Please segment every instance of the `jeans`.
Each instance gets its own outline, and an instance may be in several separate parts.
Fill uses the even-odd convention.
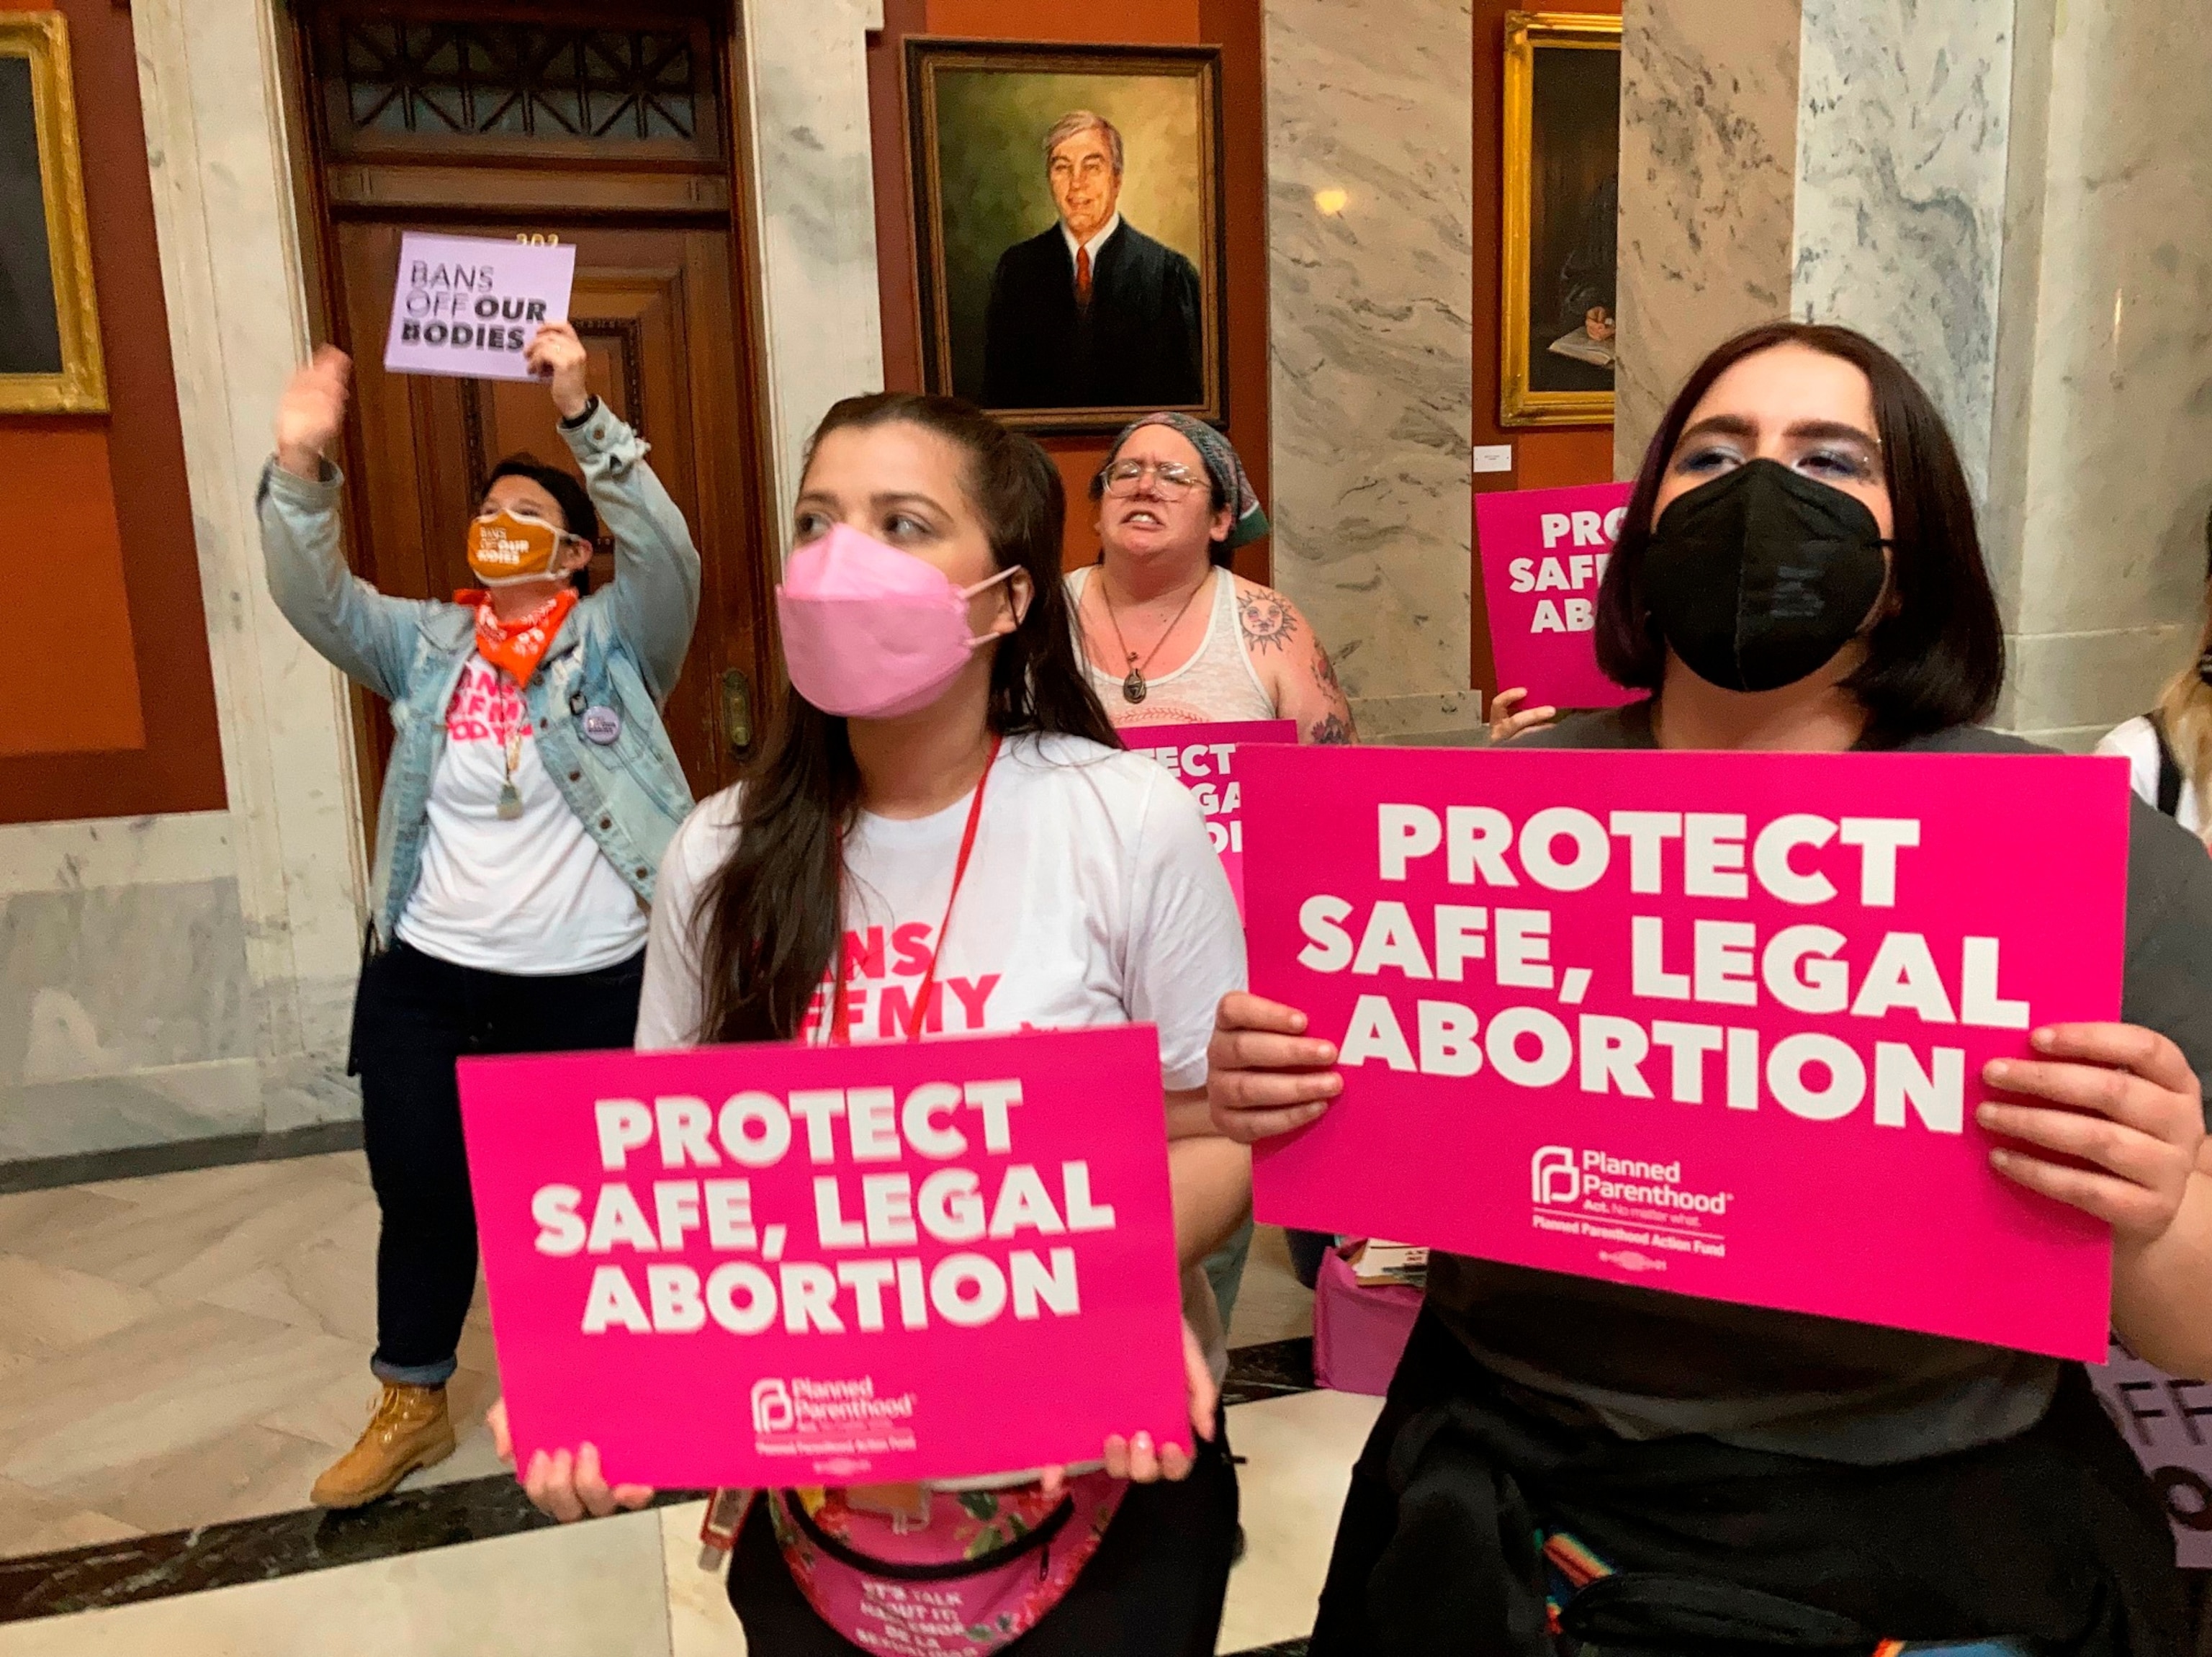
[[[1255,1232],[1254,1221],[1248,1215],[1237,1232],[1203,1263],[1203,1270],[1212,1288],[1218,1310],[1220,1325],[1225,1338],[1231,1322]]]
[[[456,1369],[455,1351],[474,1289],[477,1266],[477,1236],[454,1066],[464,1056],[626,1048],[633,1040],[642,978],[642,953],[615,966],[581,974],[525,978],[462,966],[429,956],[402,941],[365,961],[354,1009],[353,1067],[362,1080],[366,1151],[382,1219],[377,1258],[378,1344],[371,1368],[384,1381],[421,1386],[442,1385]]]

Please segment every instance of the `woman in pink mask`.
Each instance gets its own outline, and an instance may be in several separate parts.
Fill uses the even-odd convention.
[[[1121,748],[1079,663],[1060,561],[1064,502],[1058,472],[1036,444],[953,399],[891,393],[840,402],[811,441],[779,612],[793,685],[769,749],[748,782],[702,802],[671,843],[653,922],[637,1045],[766,1040],[885,1042],[919,1035],[1146,1022],[1158,1029],[1184,1304],[1206,1327],[1186,1331],[1196,1460],[1142,1434],[1106,1441],[1098,1465],[1051,1475],[982,1470],[948,1488],[764,1493],[750,1505],[732,1560],[728,1590],[754,1650],[789,1657],[853,1652],[894,1596],[866,1597],[876,1576],[928,1582],[936,1605],[957,1596],[963,1633],[943,1634],[944,1616],[902,1633],[914,1653],[986,1653],[1018,1641],[1021,1657],[1205,1657],[1213,1650],[1237,1530],[1237,1484],[1219,1432],[1216,1398],[1226,1357],[1200,1264],[1241,1221],[1249,1198],[1249,1154],[1212,1129],[1206,1106],[1206,1051],[1218,997],[1246,981],[1241,927],[1196,803],[1160,766]],[[607,1484],[589,1446],[532,1459],[523,1480],[538,1506],[564,1520],[642,1504],[651,1492]]]

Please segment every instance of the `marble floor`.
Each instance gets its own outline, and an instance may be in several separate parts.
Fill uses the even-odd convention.
[[[680,1657],[744,1650],[717,1577],[698,1569],[696,1499],[576,1527],[539,1526],[494,1458],[480,1416],[498,1386],[481,1296],[465,1337],[455,1401],[466,1429],[456,1455],[362,1518],[332,1518],[303,1508],[312,1477],[357,1432],[374,1388],[367,1373],[375,1208],[359,1154],[343,1153],[0,1195],[0,1657],[58,1657],[160,1650],[168,1657],[630,1653]],[[1233,1580],[1220,1651],[1297,1650],[1310,1620],[1348,1467],[1377,1406],[1374,1400],[1311,1390],[1310,1296],[1292,1278],[1280,1233],[1261,1231],[1232,1328],[1231,1439],[1241,1457],[1248,1551]]]
[[[696,1536],[702,1503],[694,1502],[590,1523],[396,1555],[359,1563],[70,1615],[0,1623],[0,1657],[93,1657],[94,1654],[159,1652],[168,1657],[739,1657],[745,1647],[717,1576],[699,1569]],[[1240,1455],[1249,1552],[1232,1576],[1219,1651],[1245,1653],[1293,1644],[1308,1631],[1348,1466],[1378,1404],[1373,1400],[1318,1391],[1234,1406],[1230,1429]]]
[[[299,1508],[316,1473],[357,1435],[376,1389],[366,1367],[374,1333],[371,1277],[377,1215],[362,1157],[346,1153],[200,1170],[0,1196],[0,1556],[37,1553]],[[465,1431],[458,1453],[428,1477],[452,1481],[498,1471],[481,1416],[497,1391],[489,1325],[479,1297],[463,1340],[453,1401]]]

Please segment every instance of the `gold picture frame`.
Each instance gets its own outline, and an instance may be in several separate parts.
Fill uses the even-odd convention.
[[[0,263],[0,413],[102,413],[108,409],[66,21],[58,11],[0,12],[0,241],[33,251],[12,269]],[[45,270],[38,269],[33,227],[44,230]],[[25,211],[22,204],[34,179],[37,205]]]
[[[1219,47],[1059,44],[913,35],[905,41],[908,166],[925,387],[975,400],[1007,424],[1037,435],[1110,434],[1141,414],[1170,408],[1221,427],[1229,421],[1225,192]],[[1102,115],[1126,146],[1127,175],[1115,172],[1116,218],[1099,258],[1096,305],[1067,304],[1068,331],[1053,333],[1060,289],[1036,254],[1058,250],[1062,235],[1040,138],[1077,108]],[[1158,316],[1125,311],[1110,290],[1123,271],[1147,300],[1166,295]],[[1119,341],[1119,350],[1091,345],[1094,338]],[[1156,279],[1138,289],[1139,268]],[[1109,332],[1127,325],[1133,340]]]
[[[1582,208],[1582,223],[1618,196],[1620,16],[1558,12],[1512,12],[1505,19],[1503,94],[1504,175],[1500,325],[1500,426],[1516,428],[1603,424],[1614,418],[1612,320],[1604,338],[1575,332],[1563,313],[1583,244],[1572,241],[1565,262],[1559,253],[1577,226],[1573,210]],[[1610,169],[1600,193],[1577,202],[1559,200],[1568,174],[1578,184],[1609,154]],[[1610,224],[1607,224],[1602,288],[1611,295]],[[1603,91],[1610,76],[1610,143],[1605,141]],[[1583,61],[1591,53],[1611,54],[1607,66]],[[1544,79],[1547,59],[1565,72]]]

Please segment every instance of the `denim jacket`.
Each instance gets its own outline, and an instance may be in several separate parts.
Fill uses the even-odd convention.
[[[650,904],[662,852],[694,802],[659,713],[682,667],[699,610],[700,558],[681,513],[643,459],[649,446],[610,410],[595,402],[577,424],[561,426],[617,550],[615,580],[576,606],[523,692],[545,770],[598,846],[644,903]],[[474,611],[459,604],[387,596],[351,574],[340,548],[340,473],[326,462],[321,479],[308,483],[271,461],[264,468],[257,503],[270,594],[283,614],[319,655],[389,703],[396,738],[381,788],[370,902],[372,947],[387,948],[420,874],[432,782],[445,750],[447,705],[475,649]],[[586,713],[612,710],[618,728],[611,743],[586,738]]]

